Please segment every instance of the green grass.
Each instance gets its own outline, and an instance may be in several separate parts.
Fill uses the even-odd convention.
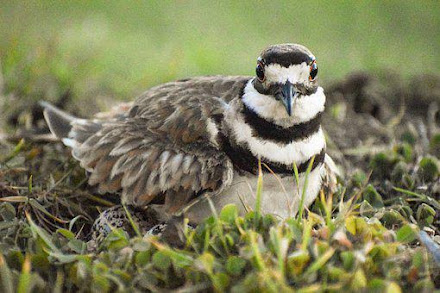
[[[421,245],[418,231],[425,230],[438,236],[440,207],[438,192],[440,144],[439,133],[429,132],[428,144],[418,134],[412,123],[398,126],[406,129],[401,138],[393,125],[382,125],[393,137],[393,143],[378,153],[359,148],[347,154],[359,169],[338,183],[336,193],[322,192],[311,208],[302,208],[299,216],[283,221],[259,213],[260,207],[240,218],[234,206],[228,206],[193,230],[184,229],[183,247],[173,247],[157,237],[140,237],[132,217],[130,221],[136,233],[132,235],[119,229],[113,230],[96,252],[88,251],[85,239],[100,211],[114,204],[111,197],[99,198],[87,187],[85,173],[60,144],[40,143],[20,136],[4,141],[2,131],[22,129],[33,130],[40,123],[31,106],[38,100],[61,101],[76,113],[85,116],[106,107],[115,99],[129,99],[152,85],[182,77],[206,74],[254,74],[255,60],[261,49],[270,44],[285,42],[297,42],[307,45],[317,56],[321,79],[327,84],[359,69],[382,73],[392,81],[396,71],[405,77],[421,73],[436,73],[440,65],[440,3],[433,1],[320,1],[297,3],[290,1],[256,1],[214,2],[200,1],[154,2],[86,1],[76,2],[32,1],[21,2],[3,1],[0,12],[0,58],[3,81],[0,88],[0,292],[89,291],[103,292],[179,290],[183,292],[206,291],[321,292],[358,291],[399,292],[403,291],[430,292],[440,287],[439,268],[432,255],[440,252],[437,244]],[[264,176],[258,190],[259,203],[264,195]],[[329,112],[337,115],[337,103]]]
[[[436,158],[422,155],[416,139],[412,144],[400,143],[380,153],[368,156],[368,161],[373,171],[369,179],[361,170],[338,184],[335,193],[321,193],[311,208],[305,209],[303,215],[281,221],[269,215],[262,215],[257,208],[244,216],[239,216],[235,206],[229,205],[193,229],[184,229],[181,246],[173,247],[156,236],[141,236],[137,228],[133,234],[115,228],[99,246],[98,251],[88,251],[85,236],[98,212],[108,204],[92,197],[84,184],[84,174],[66,150],[52,145],[19,142],[17,146],[10,145],[0,153],[0,178],[9,184],[0,186],[0,292],[45,292],[49,288],[57,288],[57,292],[78,290],[100,292],[149,290],[155,291],[175,289],[184,292],[204,291],[263,292],[333,292],[346,291],[402,292],[413,291],[430,292],[440,286],[440,269],[430,253],[439,254],[440,247],[433,240],[428,250],[420,244],[419,231],[424,230],[438,233],[440,205],[433,187],[421,192],[418,187],[425,185],[431,186],[439,179],[440,165]],[[264,175],[259,183],[260,197],[264,197]],[[405,172],[399,173],[402,163],[408,164]],[[131,226],[137,227],[130,216]],[[38,167],[45,162],[48,166]]]
[[[269,1],[159,1],[73,1],[68,2],[42,1],[30,1],[22,2],[6,1],[0,10],[0,56],[8,92],[20,90],[22,98],[46,99],[54,100],[60,92],[70,89],[76,98],[84,102],[93,99],[98,95],[111,96],[120,99],[129,99],[152,85],[187,76],[220,74],[231,75],[254,75],[255,60],[261,50],[267,45],[286,42],[296,42],[308,46],[317,57],[321,80],[328,81],[337,80],[353,70],[386,71],[389,76],[398,73],[407,76],[419,73],[434,73],[440,66],[440,29],[440,4],[436,1]],[[49,96],[42,96],[41,87],[46,83],[50,83],[54,78],[58,80],[61,88],[54,87]],[[19,83],[17,76],[25,75],[29,82],[25,85]]]

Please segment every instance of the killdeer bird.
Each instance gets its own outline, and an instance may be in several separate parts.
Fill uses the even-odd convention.
[[[326,145],[321,123],[321,118],[325,105],[325,96],[323,90],[317,83],[318,68],[315,57],[306,47],[296,44],[283,44],[267,47],[257,59],[256,77],[234,76],[215,76],[191,78],[167,83],[151,88],[130,104],[125,104],[92,119],[82,119],[71,116],[47,103],[43,103],[45,117],[51,131],[72,149],[72,154],[90,174],[89,184],[97,187],[100,193],[120,193],[122,203],[136,207],[152,206],[168,215],[177,213],[184,214],[193,224],[212,214],[212,204],[218,211],[226,204],[235,203],[242,212],[254,207],[260,159],[262,168],[263,180],[262,212],[285,218],[297,214],[301,193],[305,190],[305,205],[310,206],[321,188]],[[305,172],[313,157],[313,165],[305,187]],[[294,163],[299,171],[299,185],[294,179]]]

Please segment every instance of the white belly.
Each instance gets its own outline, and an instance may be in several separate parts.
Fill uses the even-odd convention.
[[[266,172],[263,176],[263,187],[262,194],[261,211],[266,214],[272,214],[282,219],[296,215],[298,211],[300,200],[304,185],[305,178],[305,174],[300,174],[299,186],[297,185],[293,175],[281,178]],[[225,205],[233,203],[238,207],[241,215],[247,211],[255,209],[257,182],[258,176],[254,175],[244,176],[235,173],[231,186],[218,195],[209,197],[218,213]],[[309,175],[306,189],[304,205],[307,207],[314,201],[321,187],[322,179],[324,168],[320,166],[312,171]],[[198,223],[212,214],[208,199],[204,198],[190,207],[185,214],[189,219],[191,223]]]

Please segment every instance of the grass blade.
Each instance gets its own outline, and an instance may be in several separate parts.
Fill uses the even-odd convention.
[[[24,293],[31,292],[31,273],[30,275],[31,269],[31,260],[29,255],[26,255],[26,257],[22,267],[22,271],[20,275],[18,285],[17,292],[20,293]]]
[[[33,222],[29,213],[27,211],[26,213],[26,217],[28,221],[32,231],[39,236],[50,249],[54,252],[61,253],[59,250],[51,240],[49,235],[48,235],[46,231],[45,231]]]
[[[55,282],[55,286],[53,290],[53,293],[62,293],[63,291],[63,285],[65,280],[64,279],[64,273],[62,271],[58,271],[57,274],[56,280]]]
[[[259,271],[266,271],[266,269],[263,258],[260,252],[257,241],[256,237],[257,233],[252,231],[250,231],[249,234],[250,239],[250,243],[253,253],[255,261],[256,266]]]
[[[142,235],[137,224],[134,221],[132,217],[130,212],[128,210],[125,205],[123,205],[124,211],[125,211],[131,225],[133,229],[138,237],[142,237]]]
[[[29,193],[32,193],[33,189],[33,175],[31,174],[28,181],[28,189]]]
[[[305,275],[308,275],[314,272],[315,272],[324,266],[327,261],[332,257],[335,252],[335,249],[333,248],[329,248],[329,250],[328,250],[319,258],[306,270]]]
[[[313,156],[310,161],[305,174],[305,179],[300,202],[298,214],[298,220],[302,219],[304,208],[304,204],[308,183],[309,175],[312,169],[313,164],[315,159],[315,156]],[[294,169],[296,166],[296,164],[294,164]],[[298,171],[296,167],[296,169],[296,174]],[[294,175],[297,176],[297,174]],[[298,181],[299,183],[299,178]]]
[[[263,187],[263,177],[261,165],[261,159],[259,159],[258,164],[258,176],[256,194],[256,199],[255,210],[257,214],[260,214],[261,210],[262,193]]]
[[[3,163],[6,164],[17,156],[21,151],[23,147],[25,142],[24,139],[21,139],[16,146],[15,146],[10,155],[3,159]]]
[[[440,203],[434,199],[426,195],[410,191],[411,190],[408,190],[396,187],[393,187],[394,190],[402,193],[407,195],[415,197],[428,204],[430,204],[437,209],[440,210]]]
[[[43,206],[37,201],[36,200],[31,198],[30,200],[29,198],[29,204],[34,208],[38,210],[47,216],[56,221],[60,223],[65,224],[69,223],[69,221],[65,220],[63,220],[53,215]]]
[[[1,292],[8,293],[12,293],[14,292],[13,287],[14,289],[13,282],[11,272],[11,271],[6,262],[6,261],[1,253],[0,254],[0,277],[2,286],[1,287]]]
[[[28,197],[26,196],[8,196],[0,198],[0,201],[6,202],[19,203],[26,203],[28,201]]]

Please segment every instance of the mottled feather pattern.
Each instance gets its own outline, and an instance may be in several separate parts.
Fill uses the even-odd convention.
[[[133,106],[132,117],[140,117],[148,120],[149,127],[152,131],[161,132],[163,136],[168,136],[174,141],[180,141],[183,143],[191,143],[197,141],[208,141],[209,135],[206,129],[207,125],[207,119],[218,115],[222,115],[228,102],[238,95],[246,82],[250,78],[242,77],[226,77],[214,76],[212,77],[201,77],[188,80],[169,83],[153,88],[140,96]]]
[[[89,184],[96,185],[101,193],[122,191],[122,199],[124,203],[142,207],[161,195],[166,194],[165,202],[167,206],[176,210],[182,207],[196,195],[202,191],[219,191],[230,182],[232,166],[230,159],[213,144],[207,128],[208,119],[222,115],[228,102],[238,96],[249,77],[216,77],[191,78],[191,83],[184,81],[171,82],[151,89],[139,97],[125,115],[120,110],[115,112],[114,118],[109,119],[109,115],[104,116],[107,120],[81,120],[73,125],[71,137],[76,143],[73,148],[73,156],[79,160],[84,168],[91,172]]]

